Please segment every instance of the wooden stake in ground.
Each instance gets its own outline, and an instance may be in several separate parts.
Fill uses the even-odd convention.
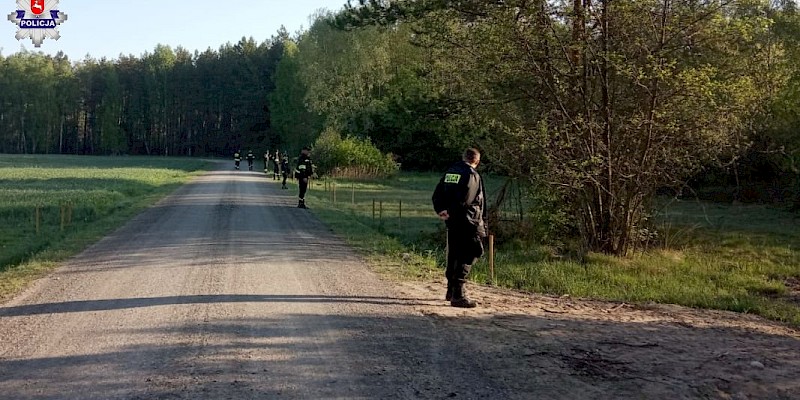
[[[489,235],[489,262],[491,282],[493,285],[497,282],[495,280],[494,261],[494,235]]]
[[[402,200],[399,201],[398,218],[398,225],[401,229],[402,227]]]
[[[35,229],[36,235],[40,235],[40,225],[41,215],[41,211],[40,207],[37,206],[35,209]]]
[[[446,269],[448,267],[449,255],[449,229],[446,229],[445,256],[445,265]]]

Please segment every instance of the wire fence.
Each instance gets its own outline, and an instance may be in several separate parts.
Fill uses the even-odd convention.
[[[381,233],[401,239],[405,243],[418,244],[424,240],[446,243],[446,231],[433,210],[430,199],[430,194],[420,190],[396,188],[345,180],[327,178],[314,181],[310,186],[319,198],[323,199],[337,209],[348,213],[356,220],[371,227]],[[487,247],[487,260],[491,284],[495,282],[495,256],[494,235],[489,235],[485,243]],[[447,250],[445,247],[441,262],[445,263]]]

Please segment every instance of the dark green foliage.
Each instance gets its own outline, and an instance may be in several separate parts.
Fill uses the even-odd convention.
[[[708,166],[705,171],[690,182],[691,192],[686,195],[697,195],[702,199],[724,202],[763,203],[784,203],[800,210],[800,137],[797,133],[797,128],[800,124],[800,66],[797,61],[800,57],[800,16],[793,1],[772,2],[772,7],[767,7],[761,2],[753,2],[742,11],[770,18],[770,29],[762,32],[761,42],[772,44],[773,50],[762,62],[761,74],[771,78],[762,80],[762,84],[770,95],[760,113],[750,121],[752,128],[747,134],[748,148],[742,153],[735,154],[720,165]],[[760,60],[751,60],[756,64]]]
[[[459,158],[461,150],[446,147],[445,143],[448,127],[448,119],[451,113],[448,109],[449,104],[442,99],[422,98],[398,98],[386,99],[381,109],[351,116],[348,132],[354,135],[369,137],[379,149],[398,155],[397,160],[405,170],[427,170],[444,168],[452,162],[451,160]],[[368,127],[356,127],[355,121],[371,121]]]
[[[323,117],[310,111],[306,105],[307,88],[300,75],[300,63],[297,45],[287,38],[281,45],[283,53],[274,75],[274,89],[269,96],[270,114],[273,136],[278,139],[276,145],[283,145],[284,149],[294,154],[304,147],[312,144],[322,129]]]

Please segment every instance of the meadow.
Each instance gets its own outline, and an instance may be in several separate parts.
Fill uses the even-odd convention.
[[[50,270],[56,263],[78,252],[119,226],[143,209],[153,204],[197,174],[210,168],[210,162],[196,159],[152,157],[123,157],[0,155],[0,298],[6,297],[30,281]]]
[[[718,204],[663,198],[653,219],[658,232],[658,244],[624,259],[591,253],[582,257],[564,256],[562,252],[533,238],[504,240],[497,243],[493,278],[490,273],[487,256],[476,264],[471,275],[471,280],[530,292],[636,303],[656,302],[757,314],[796,326],[800,325],[800,215],[767,205]],[[391,179],[371,181],[326,180],[313,183],[309,203],[315,213],[339,234],[359,249],[379,268],[393,276],[417,279],[439,278],[443,274],[445,229],[432,211],[430,197],[439,174],[403,174]],[[490,199],[496,196],[505,179],[489,176],[486,180]],[[530,214],[549,212],[528,203]]]

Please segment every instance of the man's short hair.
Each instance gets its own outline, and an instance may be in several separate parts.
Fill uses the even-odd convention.
[[[480,158],[480,151],[475,148],[469,148],[465,150],[463,157],[464,161],[471,163],[475,162],[476,160]]]

